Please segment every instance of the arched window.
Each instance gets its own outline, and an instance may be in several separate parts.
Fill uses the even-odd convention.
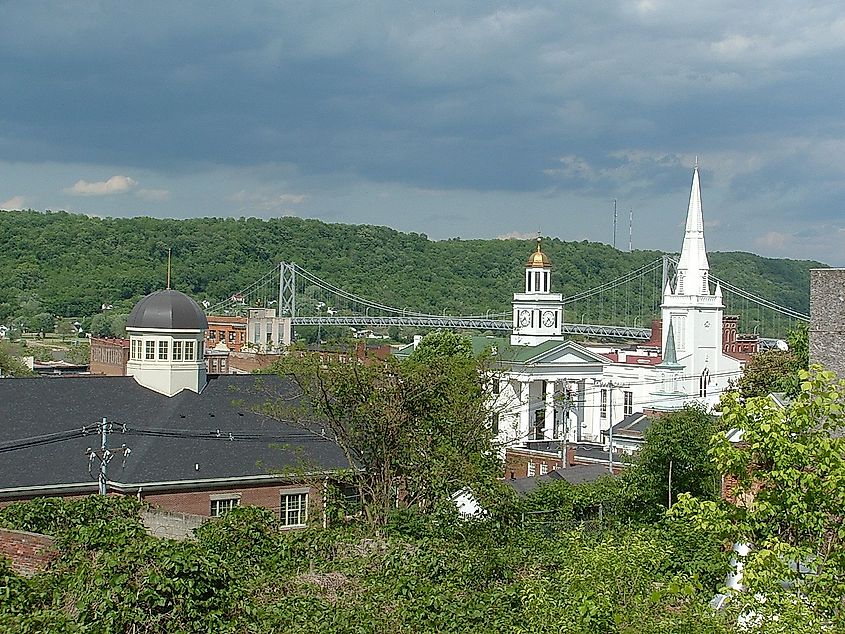
[[[699,396],[703,398],[707,396],[707,391],[710,380],[710,376],[709,369],[705,368],[702,373],[700,377]]]

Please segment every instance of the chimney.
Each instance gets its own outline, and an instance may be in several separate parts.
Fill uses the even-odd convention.
[[[571,466],[575,464],[575,454],[576,448],[571,445],[567,446],[566,455],[567,466]]]

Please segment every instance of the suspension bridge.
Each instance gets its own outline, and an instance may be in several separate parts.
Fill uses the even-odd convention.
[[[294,263],[282,262],[250,284],[223,300],[206,306],[206,313],[218,315],[240,314],[253,307],[276,308],[278,315],[291,317],[294,326],[373,328],[397,327],[427,329],[449,329],[499,332],[512,330],[511,310],[470,315],[450,315],[422,312],[389,306],[345,290]],[[650,320],[660,315],[660,302],[665,284],[673,279],[677,261],[672,256],[664,256],[602,284],[564,297],[564,315],[579,315],[578,321],[564,321],[563,333],[603,339],[648,340],[651,335]],[[763,347],[769,347],[798,323],[809,322],[809,316],[795,309],[780,305],[722,279],[710,275],[711,283],[721,285],[726,315],[739,315],[742,331],[759,336]]]

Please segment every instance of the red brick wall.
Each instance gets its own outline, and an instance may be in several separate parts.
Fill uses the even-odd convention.
[[[528,473],[528,463],[533,462],[535,466],[535,471],[534,475],[541,475],[541,464],[546,464],[549,472],[560,467],[561,463],[559,457],[555,457],[545,452],[539,452],[527,450],[513,449],[506,449],[504,478],[518,478],[527,477]],[[574,447],[569,446],[567,452],[569,457],[568,461],[570,465],[575,464],[576,461]]]
[[[55,548],[53,538],[45,535],[25,532],[0,529],[0,555],[7,557],[11,562],[13,569],[20,574],[31,575],[44,570],[58,554]]]
[[[240,506],[253,505],[269,509],[278,515],[282,492],[305,488],[306,484],[298,484],[282,485],[278,484],[259,486],[249,488],[245,487],[224,488],[211,490],[164,493],[154,493],[146,494],[142,491],[142,500],[154,506],[165,510],[204,516],[209,516],[211,511],[211,496],[233,494],[240,495]],[[320,520],[322,515],[321,487],[310,486],[308,491],[309,508],[308,513],[309,521]]]
[[[125,376],[130,353],[129,340],[123,339],[92,338],[90,339],[89,371],[93,374],[112,376]]]

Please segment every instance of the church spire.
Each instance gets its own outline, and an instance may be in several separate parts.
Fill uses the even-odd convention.
[[[678,362],[674,335],[672,322],[670,321],[668,328],[668,332],[662,354],[662,362],[655,367],[666,369],[680,369],[684,367]]]
[[[676,281],[675,293],[679,295],[710,295],[709,282],[709,266],[705,245],[700,180],[697,160],[694,168],[686,222],[685,233],[678,268],[678,277]]]

